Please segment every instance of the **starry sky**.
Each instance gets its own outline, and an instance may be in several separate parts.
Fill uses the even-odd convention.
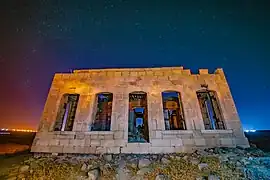
[[[270,107],[270,77],[268,73],[270,66],[270,13],[269,9],[270,1],[266,0],[196,0],[83,0],[0,0],[0,75],[1,79],[0,88],[0,127],[17,128],[37,128],[54,72],[69,72],[73,69],[88,68],[137,67],[182,66],[189,68],[195,73],[200,68],[207,68],[212,72],[219,67],[224,68],[244,128],[251,129],[270,129],[269,111]]]

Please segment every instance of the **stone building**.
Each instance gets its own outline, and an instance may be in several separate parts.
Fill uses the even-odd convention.
[[[209,74],[207,69],[200,69],[198,74],[192,74],[190,70],[182,67],[164,67],[158,68],[104,69],[76,70],[71,73],[59,73],[55,74],[42,115],[40,125],[32,146],[32,152],[56,153],[83,153],[88,154],[97,153],[159,153],[186,152],[198,148],[216,147],[220,146],[227,147],[243,146],[248,148],[249,144],[243,132],[236,108],[226,79],[222,69],[217,69],[213,74]]]

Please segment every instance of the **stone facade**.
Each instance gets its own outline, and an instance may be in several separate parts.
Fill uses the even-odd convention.
[[[31,152],[56,153],[79,153],[83,154],[116,153],[158,153],[187,152],[196,148],[219,147],[233,147],[237,146],[249,147],[249,143],[243,132],[241,124],[229,87],[222,69],[217,69],[214,74],[209,74],[207,69],[200,69],[198,74],[191,74],[191,71],[182,67],[164,67],[160,68],[142,68],[120,69],[104,69],[74,70],[73,73],[59,73],[55,74],[48,96],[41,119],[40,125],[32,146]],[[149,138],[149,142],[141,143],[128,143],[129,93],[141,90],[147,94],[147,118]],[[216,92],[222,114],[225,129],[211,129],[206,131],[202,114],[196,92],[205,86],[209,89]],[[181,100],[186,128],[185,130],[165,130],[163,108],[161,92],[170,90],[179,92],[181,96]],[[101,92],[111,92],[113,95],[110,131],[92,131],[89,127],[95,120],[97,97],[96,95]],[[75,117],[71,131],[55,131],[55,122],[59,113],[59,109],[63,95],[68,93],[71,94],[80,94]]]

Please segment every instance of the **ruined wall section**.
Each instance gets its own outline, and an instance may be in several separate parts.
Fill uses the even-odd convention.
[[[33,143],[32,152],[78,153],[119,153],[120,151],[124,153],[155,153],[185,151],[197,147],[230,146],[241,145],[248,146],[248,142],[244,136],[239,118],[225,77],[222,69],[217,69],[215,74],[209,74],[207,69],[203,69],[199,70],[199,74],[191,74],[190,70],[182,67],[175,67],[169,68],[164,68],[113,69],[89,70],[76,70],[72,73],[55,74],[44,109],[39,130]],[[148,119],[150,143],[128,143],[128,104],[129,98],[128,94],[135,91],[143,91],[147,93],[148,107]],[[204,126],[200,109],[196,94],[196,91],[201,89],[201,84],[207,84],[209,89],[217,92],[224,117],[227,130],[204,130]],[[180,92],[181,98],[183,104],[187,130],[175,131],[165,131],[161,91],[171,90]],[[53,129],[60,103],[61,97],[66,93],[78,93],[80,96],[75,118],[73,129],[71,132],[54,132]],[[104,132],[90,131],[89,127],[93,122],[95,116],[96,102],[96,94],[102,92],[109,92],[113,93],[113,103],[112,110],[111,131]]]

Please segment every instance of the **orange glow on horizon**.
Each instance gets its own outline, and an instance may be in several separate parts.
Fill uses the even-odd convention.
[[[7,131],[20,132],[38,132],[36,130],[26,129],[11,129],[5,128],[1,128],[0,130],[3,131]]]

